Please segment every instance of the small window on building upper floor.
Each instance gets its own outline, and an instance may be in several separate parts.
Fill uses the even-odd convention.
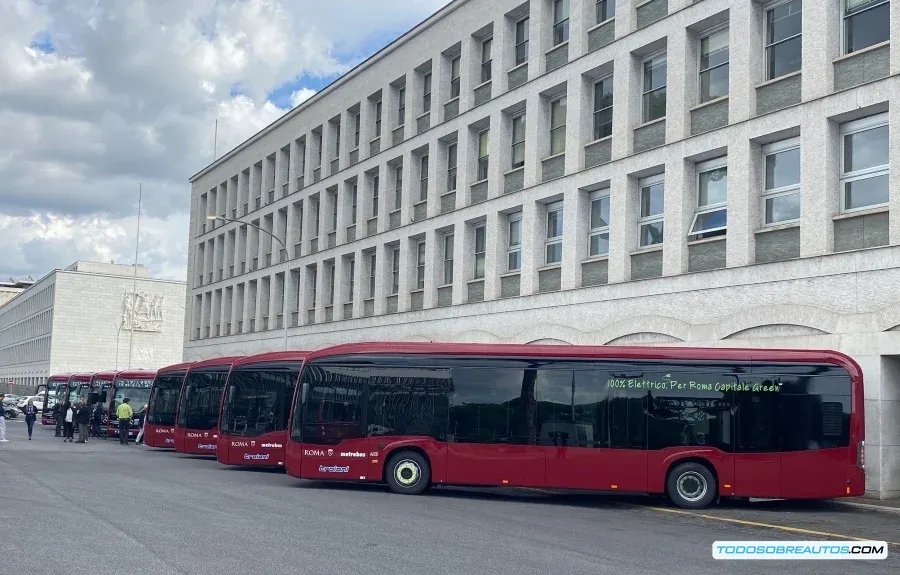
[[[399,293],[400,256],[400,249],[398,247],[392,249],[392,258],[391,262],[392,268],[392,279],[390,295],[395,295]]]
[[[447,171],[447,191],[454,191],[457,187],[457,142],[451,142],[447,148],[448,152]]]
[[[529,18],[526,17],[517,21],[515,25],[515,66],[523,64],[528,60],[529,42],[530,33],[529,30]]]
[[[727,158],[720,158],[697,165],[697,207],[688,237],[693,240],[725,235],[727,227]]]
[[[477,280],[485,277],[486,236],[486,227],[482,225],[474,228],[474,265],[473,278]]]
[[[656,54],[645,59],[642,66],[643,71],[642,84],[642,118],[645,123],[664,118],[666,114],[667,61],[666,52]]]
[[[565,96],[554,100],[550,104],[550,156],[554,155],[564,153],[566,148],[566,126],[567,104],[567,99]]]
[[[518,212],[508,215],[507,244],[507,270],[510,272],[520,271],[521,267],[522,231],[522,212]]]
[[[403,173],[403,169],[402,165],[395,166],[395,181],[394,210],[399,210],[402,206],[402,201]]]
[[[569,40],[569,0],[553,0],[553,45],[557,46]]]
[[[613,77],[609,76],[596,82],[594,86],[593,140],[598,140],[612,135],[613,92]]]
[[[429,169],[428,164],[429,160],[429,156],[426,154],[420,157],[420,188],[419,201],[427,200],[428,194],[428,185]]]
[[[477,170],[477,181],[483,181],[488,178],[489,158],[489,150],[488,146],[489,140],[489,130],[484,130],[478,134],[478,147]]]
[[[512,151],[511,156],[513,169],[524,166],[525,146],[525,126],[526,118],[524,113],[512,119]]]
[[[382,108],[383,104],[382,100],[378,100],[375,105],[375,138],[381,137],[382,115]]]
[[[405,101],[405,87],[400,87],[398,90],[398,127],[405,124],[405,110],[406,106]]]
[[[588,236],[588,253],[589,257],[595,257],[607,255],[609,251],[610,194],[609,188],[590,193],[589,229]]]
[[[450,98],[453,99],[459,97],[460,93],[460,56],[456,55],[451,60],[451,64],[450,85],[451,91]]]
[[[889,151],[889,133],[887,113],[844,124],[841,128],[842,140],[842,171],[841,178],[842,200],[842,211],[847,212],[878,207],[886,205],[889,199],[889,178],[888,173]]]
[[[487,38],[482,42],[481,73],[481,83],[489,82],[492,78],[492,38]]]
[[[801,211],[801,190],[800,181],[801,167],[800,163],[801,155],[799,137],[775,143],[763,147],[764,163],[764,187],[762,195],[762,201],[763,225],[768,226],[787,223],[799,220]]]
[[[377,217],[379,213],[379,206],[380,178],[378,174],[373,176],[373,183],[372,204],[372,208],[371,212],[373,217]]]
[[[417,256],[416,263],[416,290],[424,289],[425,285],[425,273],[426,251],[426,243],[423,241],[419,241],[416,246],[416,252]]]
[[[376,253],[372,252],[369,256],[369,275],[368,280],[369,298],[374,298],[376,289],[377,257]]]
[[[545,252],[545,264],[549,265],[561,263],[562,259],[563,219],[563,202],[556,202],[547,205],[546,231]]]
[[[596,0],[596,24],[600,24],[607,21],[615,16],[616,0]]]
[[[443,278],[442,285],[449,285],[453,283],[454,257],[454,234],[450,233],[443,236]]]
[[[664,237],[664,198],[665,190],[664,175],[645,178],[639,182],[640,192],[640,201],[638,226],[639,248],[662,244]]]
[[[351,225],[355,225],[357,222],[358,191],[358,186],[354,183],[351,188],[350,198],[351,202]]]
[[[431,106],[432,78],[431,72],[428,72],[423,75],[423,113],[427,113],[431,110]]]
[[[844,53],[851,53],[890,40],[890,0],[844,0]]]
[[[767,6],[765,10],[765,45],[766,81],[799,71],[802,63],[802,0],[781,0]]]
[[[700,104],[729,95],[729,28],[721,28],[701,36],[700,41],[700,60],[699,64],[700,76]]]
[[[361,115],[359,111],[354,114],[354,148],[358,148],[360,143],[361,119]]]

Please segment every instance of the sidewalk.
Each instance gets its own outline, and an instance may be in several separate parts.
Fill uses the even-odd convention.
[[[872,498],[859,497],[857,498],[842,498],[832,500],[835,504],[849,506],[861,509],[866,509],[872,511],[900,514],[900,498],[896,498],[880,500]]]

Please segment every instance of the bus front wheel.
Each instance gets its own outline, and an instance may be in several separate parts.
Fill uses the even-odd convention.
[[[393,456],[388,463],[386,481],[393,492],[400,494],[416,495],[423,492],[430,484],[430,467],[426,459],[418,453],[411,451],[403,451]]]
[[[694,462],[688,462],[676,466],[669,475],[667,483],[667,493],[672,501],[679,507],[687,509],[702,509],[707,507],[715,498],[717,494],[717,486],[715,478],[711,471],[704,465]]]

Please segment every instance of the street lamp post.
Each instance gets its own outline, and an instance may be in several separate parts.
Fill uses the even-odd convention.
[[[220,216],[209,215],[206,220],[217,221],[222,221],[227,223],[236,222],[252,227],[272,237],[281,247],[285,254],[284,267],[284,281],[282,309],[283,333],[283,343],[284,351],[288,349],[288,337],[287,297],[288,299],[287,287],[290,262],[286,246],[282,240],[272,233],[259,226],[249,222],[241,221]]]

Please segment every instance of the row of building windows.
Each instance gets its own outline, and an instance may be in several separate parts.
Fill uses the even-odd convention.
[[[37,386],[46,382],[48,375],[38,376],[0,373],[0,380],[7,383],[11,381],[13,386],[24,386],[27,388],[36,388]]]
[[[469,294],[465,301],[480,301],[485,291],[472,298],[472,283],[485,279],[490,226],[501,225],[491,237],[501,245],[506,257],[499,256],[493,271],[507,278],[522,271],[524,247],[539,255],[535,264],[542,274],[558,269],[564,258],[584,256],[585,261],[602,261],[610,254],[611,208],[610,187],[586,190],[587,199],[573,210],[577,218],[584,218],[583,234],[584,247],[573,254],[564,253],[563,245],[566,226],[565,203],[558,200],[539,202],[541,222],[534,221],[542,246],[526,246],[522,207],[434,231],[432,241],[422,235],[384,245],[359,249],[363,262],[358,266],[355,253],[292,269],[290,282],[296,294],[290,322],[295,326],[320,322],[318,290],[325,290],[325,322],[337,317],[352,318],[357,276],[362,273],[366,283],[359,295],[365,299],[363,315],[373,315],[378,291],[378,257],[386,258],[384,312],[401,311],[397,306],[403,271],[403,250],[409,250],[409,309],[422,309],[424,298],[420,293],[427,288],[439,291],[454,285],[457,273],[464,272]],[[869,214],[886,209],[889,199],[889,134],[887,114],[880,114],[841,124],[840,183],[841,211],[849,216],[859,211]],[[246,333],[242,319],[245,313],[249,319],[246,330],[253,331],[282,328],[286,320],[283,315],[285,286],[284,272],[195,296],[194,338],[232,334],[231,317],[242,320],[233,333]],[[767,144],[760,147],[759,229],[799,229],[802,202],[800,138],[796,137]],[[693,216],[684,239],[690,246],[725,237],[728,227],[728,156],[695,163]],[[632,257],[663,246],[666,235],[666,173],[661,173],[637,179],[637,195],[633,209],[636,240]],[[436,272],[433,280],[427,280],[427,261],[434,259]],[[460,249],[465,250],[466,268],[457,266]],[[344,279],[341,295],[335,290],[341,273]],[[631,280],[661,274],[661,266],[658,273],[643,276],[633,273]],[[707,269],[725,266],[723,242],[721,264]],[[347,310],[333,311],[340,304],[349,306]],[[437,306],[450,305],[439,296]],[[277,317],[269,322],[269,311],[273,309]],[[457,233],[466,234],[459,243]],[[835,247],[842,240],[836,236]],[[558,275],[555,289],[560,289]],[[262,307],[257,314],[257,300]]]
[[[50,357],[51,341],[51,337],[48,336],[30,341],[10,346],[0,349],[0,366],[5,366],[44,361],[49,361]]]
[[[0,330],[0,349],[15,342],[34,338],[43,335],[50,334],[52,328],[53,310],[48,309],[24,320]]]
[[[2,307],[0,311],[0,334],[8,327],[29,317],[40,311],[52,307],[54,295],[54,286],[52,284],[36,292],[30,293],[32,288],[18,295],[12,300]]]

